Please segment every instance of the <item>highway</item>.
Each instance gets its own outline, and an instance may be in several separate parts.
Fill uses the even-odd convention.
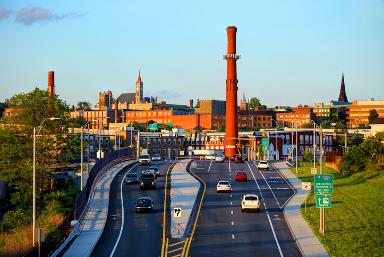
[[[103,233],[91,256],[96,257],[101,257],[112,256],[117,257],[122,256],[126,257],[133,256],[138,257],[159,256],[161,251],[162,235],[163,205],[164,193],[163,189],[165,181],[165,174],[170,165],[159,161],[160,172],[161,176],[156,179],[156,184],[157,188],[154,190],[139,190],[139,184],[127,185],[121,182],[128,171],[140,174],[142,170],[146,169],[150,166],[136,166],[131,170],[124,170],[118,174],[111,185],[109,209],[109,213],[105,228]],[[154,202],[154,211],[146,213],[135,213],[136,199],[143,196],[150,196]],[[124,225],[122,226],[123,217],[122,216],[122,201],[124,206]],[[115,213],[116,218],[112,217]],[[121,195],[121,187],[123,189]]]
[[[281,257],[296,256],[302,256],[293,240],[281,209],[294,192],[287,182],[275,170],[259,172],[254,162],[238,163],[231,162],[219,163],[204,161],[197,161],[197,166],[191,170],[206,183],[207,188],[198,224],[190,250],[190,256],[202,257],[207,256],[256,256],[277,256]],[[261,204],[262,208],[261,213],[249,212],[242,212],[240,199],[244,193],[256,193],[262,199]],[[231,182],[233,191],[229,193],[216,193],[216,185],[219,180],[227,180]],[[240,170],[247,172],[248,182],[235,182],[235,173]]]

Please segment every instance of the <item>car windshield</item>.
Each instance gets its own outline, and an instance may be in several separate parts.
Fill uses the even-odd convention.
[[[140,158],[144,159],[148,159],[149,157],[149,155],[141,155]]]
[[[142,177],[144,179],[153,179],[153,174],[149,173],[145,173],[147,174],[143,174]]]
[[[246,195],[245,200],[257,201],[258,199],[258,197],[256,196],[247,196]]]
[[[237,172],[237,175],[246,175],[246,173],[244,172]]]
[[[219,184],[222,185],[229,185],[229,182],[227,181],[219,181]]]
[[[258,163],[263,164],[267,164],[267,161],[261,161]]]
[[[127,177],[132,178],[138,177],[137,176],[137,174],[135,173],[131,173],[127,175]]]
[[[150,204],[151,202],[151,200],[147,199],[138,199],[137,203],[140,204]]]

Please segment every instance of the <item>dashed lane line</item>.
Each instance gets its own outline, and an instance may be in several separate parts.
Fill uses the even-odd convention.
[[[262,176],[267,185],[271,192],[279,208],[281,209],[280,203],[279,202],[277,198],[269,184],[265,177],[261,171],[257,169],[257,167],[256,163],[253,163],[255,166],[257,170]]]
[[[266,206],[263,194],[255,177],[252,170],[250,164],[249,166],[249,162],[246,162],[257,186],[259,190],[261,198],[262,198],[263,202],[263,204],[266,210],[266,214],[272,231],[277,247],[280,254],[280,257],[284,257],[284,256],[281,249],[280,245],[275,232],[274,227],[272,223],[270,218],[269,213]]]

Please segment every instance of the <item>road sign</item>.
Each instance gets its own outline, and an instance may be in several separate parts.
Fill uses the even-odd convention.
[[[261,139],[262,146],[262,150],[263,152],[267,152],[268,150],[269,142],[269,138],[265,137]]]
[[[331,194],[317,194],[316,197],[316,207],[319,208],[331,208]]]
[[[315,174],[314,177],[314,193],[332,193],[333,191],[333,174]]]
[[[174,208],[174,217],[176,218],[180,218],[181,217],[181,213],[182,209],[177,207],[178,208]]]
[[[317,168],[311,168],[311,173],[312,175],[317,174]]]
[[[306,191],[310,191],[311,189],[311,182],[302,182],[302,190]]]
[[[158,131],[158,124],[156,123],[153,123],[149,124],[149,130],[153,132],[156,131]]]

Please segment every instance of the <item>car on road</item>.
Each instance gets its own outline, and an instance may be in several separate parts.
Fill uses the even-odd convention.
[[[241,210],[243,211],[250,210],[254,210],[260,212],[260,201],[258,196],[254,194],[245,194],[241,199]]]
[[[139,178],[136,173],[128,173],[125,179],[126,184],[138,184],[139,182]]]
[[[161,155],[159,154],[154,154],[151,156],[151,160],[154,161],[161,161],[162,159]]]
[[[270,167],[268,161],[259,161],[258,165],[257,166],[258,170],[264,170],[268,171]]]
[[[244,161],[241,155],[240,154],[236,154],[232,156],[231,159],[233,161],[237,163],[243,163]]]
[[[145,189],[156,189],[155,178],[153,174],[144,173],[146,174],[142,174],[140,182],[140,190]]]
[[[148,168],[148,170],[153,172],[156,177],[160,176],[160,172],[158,168],[159,167],[151,166]]]
[[[153,179],[157,179],[157,177],[154,170],[146,169],[147,170],[143,170],[141,174],[143,175],[141,176],[146,175],[148,176],[146,177],[152,177]]]
[[[146,154],[142,154],[144,155],[140,155],[139,158],[139,164],[142,165],[149,165],[151,160],[150,155]]]
[[[232,191],[231,185],[229,181],[219,181],[217,184],[217,190],[218,194],[220,192],[228,192]]]
[[[135,206],[136,213],[146,211],[152,211],[153,209],[153,205],[154,203],[150,197],[141,197],[137,199],[136,204],[136,208]]]
[[[215,162],[224,162],[225,158],[224,154],[217,154],[215,157]]]
[[[216,156],[216,154],[209,154],[205,155],[205,160],[215,160]]]
[[[237,171],[235,176],[235,180],[238,181],[247,181],[247,173],[243,171]]]

